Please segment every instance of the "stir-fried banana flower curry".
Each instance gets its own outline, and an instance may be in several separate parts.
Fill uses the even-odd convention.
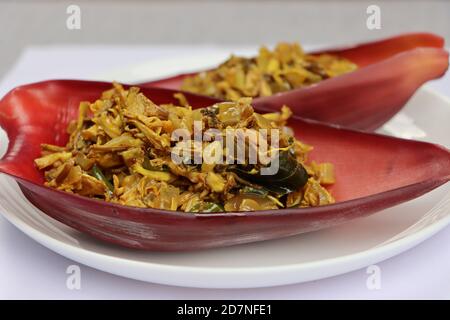
[[[124,205],[190,212],[250,211],[297,207],[319,206],[333,203],[334,199],[324,186],[334,183],[333,165],[329,163],[318,163],[308,160],[307,155],[313,149],[295,138],[292,131],[286,124],[291,112],[288,107],[283,107],[280,112],[261,114],[255,112],[251,105],[251,98],[241,98],[233,102],[219,103],[206,108],[193,109],[182,94],[177,94],[178,104],[155,104],[134,86],[127,90],[115,82],[112,89],[105,91],[96,102],[80,102],[78,118],[69,124],[68,131],[70,138],[66,146],[41,144],[42,156],[35,160],[36,167],[45,173],[45,185],[60,190]],[[271,164],[257,160],[255,164],[248,161],[249,154],[240,162],[195,163],[191,161],[173,162],[174,148],[187,141],[175,141],[172,134],[178,129],[187,130],[194,140],[195,121],[201,123],[202,133],[212,128],[224,135],[226,131],[232,129],[247,133],[262,130],[278,130],[277,153],[280,168],[272,175],[262,175],[262,170]],[[200,141],[203,150],[217,141]],[[245,143],[250,149],[253,142],[249,138]],[[268,153],[275,151],[269,148]]]
[[[242,97],[261,97],[270,96],[277,93],[308,86],[333,77],[348,73],[357,69],[357,65],[346,59],[330,54],[311,55],[305,53],[298,43],[279,43],[274,50],[270,50],[265,47],[261,47],[257,56],[251,58],[232,56],[218,67],[184,79],[181,89],[185,91],[211,96],[222,99],[235,101]]]

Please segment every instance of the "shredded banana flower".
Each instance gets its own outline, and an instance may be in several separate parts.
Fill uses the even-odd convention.
[[[193,109],[182,94],[175,95],[180,105],[168,104],[156,105],[135,87],[125,90],[120,84],[114,83],[112,89],[105,91],[99,99],[93,102],[80,102],[78,118],[68,125],[69,141],[65,147],[46,144],[41,145],[42,155],[34,161],[37,168],[44,171],[45,185],[59,190],[129,206],[193,212],[249,211],[295,207],[308,207],[333,203],[334,199],[324,186],[334,184],[333,164],[308,162],[307,154],[313,148],[295,139],[291,129],[285,126],[292,112],[285,106],[279,113],[258,114],[253,110],[250,98],[242,98],[235,102],[224,102],[205,108]],[[276,175],[267,178],[258,175],[264,166],[261,162],[251,165],[246,160],[244,164],[226,163],[204,163],[174,162],[172,156],[178,146],[190,147],[189,154],[195,155],[197,145],[205,150],[217,147],[227,149],[222,144],[210,139],[200,142],[192,141],[174,141],[171,134],[178,129],[187,130],[190,140],[194,134],[196,121],[202,123],[201,132],[205,134],[207,129],[215,129],[223,135],[227,129],[241,129],[246,133],[256,132],[261,129],[280,129],[278,150],[283,157],[280,162],[283,166]],[[248,139],[246,146],[255,148],[263,141]],[[271,149],[268,153],[276,152]]]
[[[242,97],[259,97],[270,96],[277,93],[314,84],[326,79],[338,76],[356,70],[357,66],[349,60],[336,56],[328,54],[313,55],[305,54],[299,44],[279,43],[272,52],[265,47],[261,47],[257,57],[251,58],[232,56],[217,68],[194,76],[185,78],[182,85],[182,90],[234,101]]]

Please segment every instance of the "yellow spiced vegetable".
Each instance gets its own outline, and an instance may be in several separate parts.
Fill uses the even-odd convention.
[[[124,205],[194,212],[247,211],[323,205],[333,203],[334,199],[324,186],[334,183],[333,164],[308,162],[307,154],[313,148],[295,139],[286,123],[291,113],[286,106],[278,113],[257,114],[252,107],[250,98],[243,98],[233,102],[226,102],[200,109],[193,109],[182,94],[177,94],[180,105],[167,104],[157,105],[133,87],[127,90],[115,83],[113,89],[106,91],[96,102],[81,102],[78,118],[67,127],[71,138],[65,147],[42,144],[42,156],[34,161],[37,167],[45,172],[46,185],[57,189]],[[279,167],[275,172],[264,175],[275,162]],[[179,132],[185,133],[184,139],[174,139]],[[195,140],[196,130],[202,137],[202,141]]]
[[[182,85],[182,90],[229,100],[235,101],[242,97],[262,97],[297,88],[311,85],[320,81],[353,71],[358,67],[349,60],[328,54],[312,55],[304,53],[302,48],[297,44],[279,43],[272,52],[265,47],[260,48],[258,57],[248,58],[232,56],[218,67],[191,77],[185,78]]]

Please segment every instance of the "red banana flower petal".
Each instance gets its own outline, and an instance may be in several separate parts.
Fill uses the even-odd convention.
[[[294,113],[302,117],[340,125],[355,129],[371,131],[381,126],[395,115],[405,104],[412,95],[421,85],[429,80],[442,76],[448,68],[448,53],[443,49],[444,41],[441,37],[427,33],[413,33],[358,45],[350,48],[332,49],[314,53],[330,53],[347,58],[357,64],[360,68],[353,72],[323,81],[315,85],[292,90],[268,97],[254,98],[254,104],[265,109],[278,109],[283,105],[288,105]],[[191,73],[145,83],[140,85],[175,89],[179,89],[184,78],[196,74]]]
[[[320,207],[283,209],[267,211],[205,214],[199,214],[129,207],[88,198],[44,187],[42,174],[34,167],[33,160],[40,155],[40,143],[65,144],[68,138],[65,130],[69,119],[76,119],[79,101],[96,99],[111,84],[98,82],[61,80],[36,83],[15,88],[0,101],[0,126],[8,132],[9,146],[6,154],[0,162],[0,171],[13,177],[18,181],[25,196],[35,205],[48,215],[74,228],[105,241],[129,247],[151,250],[173,251],[226,246],[283,237],[333,226],[358,217],[362,217],[417,197],[447,182],[450,178],[450,151],[437,145],[342,129],[294,117],[290,123],[300,140],[315,146],[310,158],[335,164],[337,183],[330,189],[338,202],[334,204]],[[157,103],[174,102],[173,91],[157,88],[142,88],[143,93]],[[195,106],[205,106],[215,101],[203,96],[187,95],[188,100]]]
[[[361,44],[354,46],[337,48],[335,49],[328,49],[312,52],[317,54],[324,53],[334,54],[350,60],[357,64],[360,67],[375,63],[386,59],[403,52],[417,48],[424,47],[443,48],[445,42],[443,38],[437,35],[430,33],[408,33],[376,41]]]

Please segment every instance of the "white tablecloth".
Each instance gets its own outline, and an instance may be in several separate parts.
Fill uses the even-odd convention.
[[[82,279],[81,290],[68,290],[66,284],[67,277],[66,270],[68,266],[75,263],[55,253],[36,243],[10,224],[0,214],[0,298],[7,299],[197,299],[337,299],[354,298],[358,299],[425,298],[450,299],[450,226],[422,244],[407,252],[378,264],[382,270],[381,290],[369,290],[366,285],[368,275],[364,269],[327,279],[301,284],[268,288],[236,290],[217,290],[174,287],[146,283],[114,276],[85,266],[81,266]],[[107,47],[97,46],[83,47],[56,46],[52,47],[32,47],[24,51],[9,73],[3,77],[0,87],[0,96],[19,84],[54,78],[74,78],[87,79],[124,65],[142,62],[152,58],[167,57],[183,49],[187,54],[199,49],[188,47]],[[431,86],[450,97],[450,73],[445,78],[431,82]]]

